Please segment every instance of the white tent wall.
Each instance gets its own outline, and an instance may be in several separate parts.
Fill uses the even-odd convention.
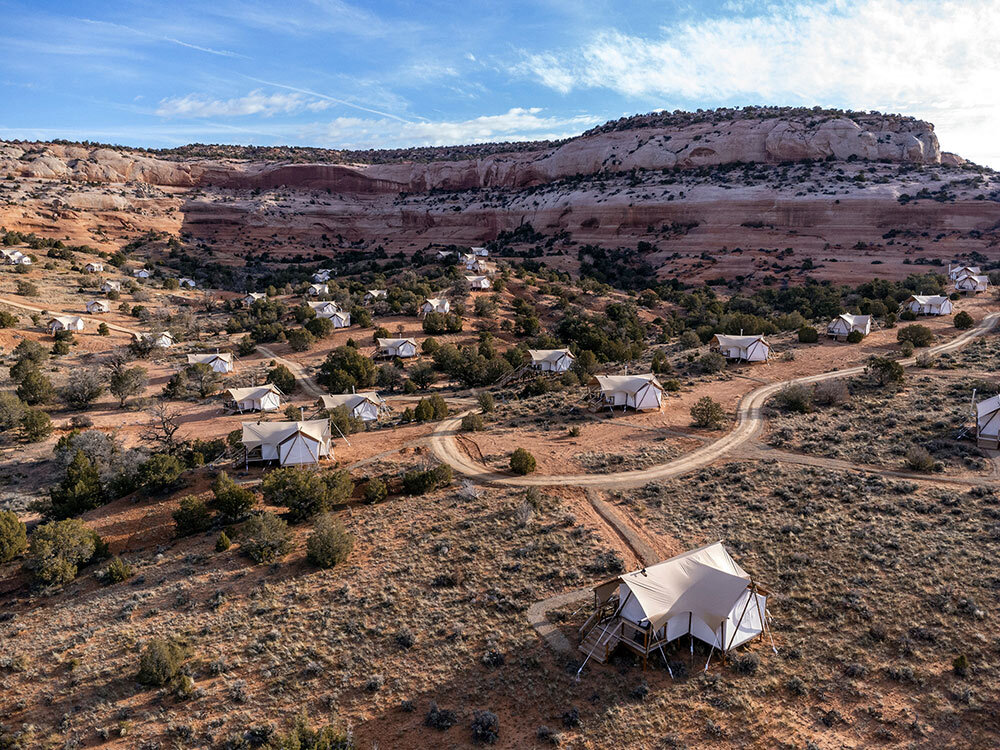
[[[661,401],[660,391],[653,385],[649,384],[638,391],[635,395],[635,401],[634,408],[638,410],[657,409],[660,407]]]
[[[250,408],[257,408],[262,411],[269,411],[278,410],[280,407],[280,397],[275,393],[268,393],[262,398],[260,400],[258,405]]]
[[[761,616],[766,610],[766,596],[747,590],[734,607],[726,624],[726,640],[722,647],[727,651],[735,648],[760,635],[764,632],[764,624],[761,620]]]
[[[277,446],[281,465],[295,465],[317,463],[320,457],[321,448],[319,443],[305,436],[301,433],[297,433]]]
[[[366,421],[374,421],[378,419],[378,406],[366,400],[354,408],[354,417]]]

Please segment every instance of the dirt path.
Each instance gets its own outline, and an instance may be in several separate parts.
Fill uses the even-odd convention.
[[[266,356],[283,365],[289,369],[295,377],[298,384],[307,394],[318,398],[326,394],[315,382],[309,374],[297,363],[279,356],[266,346],[258,345],[256,348]]]
[[[676,477],[702,467],[744,445],[760,431],[764,422],[763,407],[777,392],[791,384],[810,384],[862,374],[864,365],[771,383],[760,387],[743,397],[737,410],[737,424],[726,436],[671,461],[645,469],[599,475],[587,474],[513,476],[495,471],[473,460],[458,447],[453,436],[459,433],[462,414],[441,422],[431,437],[431,446],[438,459],[452,466],[457,471],[479,482],[519,486],[567,485],[607,489],[618,489],[639,486],[655,481]],[[1000,317],[1000,313],[991,313],[976,326],[943,344],[926,349],[922,353],[933,356],[960,349],[970,341],[992,330]],[[915,357],[899,360],[904,367],[915,365]]]
[[[70,315],[70,314],[52,310],[40,308],[14,301],[4,298],[0,298],[0,303],[18,309],[28,312],[45,313],[54,316]],[[123,333],[137,336],[141,334],[137,330],[110,323],[106,323],[109,329]],[[78,315],[74,313],[71,315]]]

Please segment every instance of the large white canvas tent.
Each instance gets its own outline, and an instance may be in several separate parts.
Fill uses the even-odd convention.
[[[827,335],[836,338],[846,338],[851,332],[856,331],[860,332],[864,336],[870,335],[871,329],[871,315],[854,315],[845,313],[838,316],[829,323],[827,329]]]
[[[76,316],[55,316],[48,321],[48,328],[52,334],[62,331],[80,331],[84,330],[85,324],[83,318]]]
[[[265,384],[267,385],[242,388],[231,388],[224,392],[224,402],[227,407],[242,413],[248,411],[273,411],[280,408],[283,393],[273,384]]]
[[[952,267],[949,263],[948,275],[950,280],[954,281],[960,278],[964,275],[979,275],[981,272],[981,268],[977,266],[959,265]]]
[[[717,351],[723,354],[727,359],[751,362],[766,362],[770,355],[770,346],[761,335],[734,335],[716,334],[710,343],[710,350]]]
[[[916,314],[929,315],[946,315],[951,313],[953,308],[952,304],[947,296],[939,295],[912,295],[901,304],[902,309],[907,309]]]
[[[175,342],[173,335],[167,331],[154,334],[141,334],[137,333],[133,334],[133,340],[138,341],[147,341],[157,348],[170,348]]]
[[[97,314],[109,312],[111,308],[110,303],[102,299],[94,299],[96,300],[91,300],[86,303],[86,309],[89,314]]]
[[[229,353],[206,353],[204,354],[187,354],[187,361],[188,365],[201,364],[205,364],[212,368],[213,371],[220,373],[230,373],[234,368],[233,354]]]
[[[528,353],[531,359],[531,365],[532,369],[543,372],[550,372],[559,373],[566,372],[571,366],[575,358],[569,349],[539,349],[537,350],[529,349]]]
[[[347,394],[321,396],[317,405],[326,410],[332,410],[342,406],[347,408],[352,417],[363,420],[365,422],[377,421],[384,406],[384,401],[378,393],[372,391]]]
[[[754,583],[750,575],[737,564],[720,541],[681,554],[660,563],[622,575],[595,588],[595,611],[580,631],[588,631],[581,648],[589,657],[604,662],[613,649],[621,645],[639,654],[645,660],[669,643],[686,635],[698,639],[724,654],[763,634],[767,628],[766,615],[767,591]]]
[[[317,317],[331,318],[335,315],[340,312],[340,308],[335,302],[329,301],[320,301],[318,302],[308,302],[309,307],[316,313]]]
[[[989,284],[988,276],[982,275],[965,274],[956,279],[954,285],[956,291],[976,293],[980,292],[987,291]]]
[[[242,423],[242,440],[245,450],[245,458],[246,462],[277,460],[282,466],[289,465],[313,464],[332,454],[330,424],[328,419],[290,422],[258,422]]]
[[[977,442],[978,446],[1000,450],[1000,394],[976,403],[976,426]]]
[[[486,276],[465,276],[465,280],[469,283],[471,290],[489,290],[492,286],[491,280]]]
[[[379,356],[407,358],[416,356],[416,341],[411,338],[379,338],[376,340]]]
[[[428,298],[422,303],[420,310],[420,314],[424,316],[432,312],[442,313],[447,314],[450,310],[450,304],[447,299],[437,298]]]
[[[601,400],[610,407],[620,406],[624,408],[632,408],[638,411],[660,409],[663,393],[663,388],[653,373],[638,375],[609,376],[601,375],[595,376],[593,383],[599,387]]]

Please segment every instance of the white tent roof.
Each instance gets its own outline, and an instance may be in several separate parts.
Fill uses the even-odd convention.
[[[720,347],[733,347],[746,348],[758,341],[762,342],[765,346],[767,344],[762,335],[735,335],[715,334],[714,337]]]
[[[912,300],[921,305],[939,305],[949,300],[946,296],[938,295],[913,295],[906,301],[908,302]]]
[[[52,317],[49,322],[50,326],[53,322],[57,322],[64,327],[75,327],[83,319],[78,316],[57,316]]]
[[[416,347],[416,341],[412,338],[377,338],[377,344],[379,348],[395,348],[405,343],[409,343]]]
[[[369,289],[366,293],[374,297],[379,297],[387,295],[387,290],[383,289]]]
[[[634,394],[647,385],[652,384],[662,391],[662,386],[653,374],[645,374],[643,375],[629,375],[615,376],[597,375],[596,379],[602,391],[607,392],[624,392]]]
[[[869,323],[871,315],[854,315],[847,313],[843,313],[836,317],[844,320],[849,325],[853,327],[856,326],[864,327]]]
[[[989,280],[987,276],[968,273],[963,273],[956,279],[956,283],[970,277],[971,279],[978,283],[988,283]]]
[[[718,623],[726,619],[750,582],[750,577],[732,558],[720,541],[682,554],[644,569],[622,575],[619,580],[639,603],[647,619],[656,630],[674,615],[689,612],[706,623]]]
[[[188,364],[197,364],[201,363],[206,364],[210,364],[216,360],[221,360],[231,364],[233,360],[233,355],[230,353],[211,353],[207,354],[187,354],[187,360]]]
[[[464,278],[470,283],[483,281],[484,280],[488,280],[488,277],[481,275],[466,275]]]
[[[261,386],[248,387],[242,388],[230,388],[226,392],[233,401],[239,402],[249,400],[258,400],[273,392],[279,395],[283,395],[274,383]],[[278,423],[268,423],[272,425]]]
[[[327,309],[331,310],[333,312],[339,312],[340,310],[339,306],[334,301],[321,301],[317,302],[308,302],[308,304],[312,309],[317,311]]]
[[[320,396],[320,401],[324,409],[332,409],[342,406],[346,406],[350,409],[354,408],[359,404],[366,401],[370,402],[376,405],[380,405],[383,401],[375,391],[369,392],[362,392],[347,394],[326,395]]]
[[[995,411],[1000,410],[1000,395],[997,395],[979,402],[976,404],[977,416],[980,418]]]
[[[539,349],[535,350],[529,349],[528,352],[532,362],[556,362],[564,356],[574,357],[568,348],[562,349]]]
[[[447,303],[447,300],[443,298],[427,298],[424,303],[428,303],[434,307],[438,307],[439,306]]]

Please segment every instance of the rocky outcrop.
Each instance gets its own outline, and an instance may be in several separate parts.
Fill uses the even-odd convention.
[[[687,168],[736,163],[775,163],[806,160],[855,159],[932,164],[941,163],[943,158],[932,124],[898,117],[866,117],[861,123],[844,115],[814,119],[781,117],[697,122],[678,127],[656,126],[594,132],[545,149],[491,154],[482,158],[450,161],[403,162],[365,165],[256,163],[233,161],[175,161],[136,151],[57,144],[0,144],[0,176],[116,182],[140,181],[156,185],[180,187],[210,185],[231,188],[272,188],[280,186],[313,190],[383,194],[496,187],[521,188],[592,173]],[[954,164],[958,158],[948,154],[944,160]]]

